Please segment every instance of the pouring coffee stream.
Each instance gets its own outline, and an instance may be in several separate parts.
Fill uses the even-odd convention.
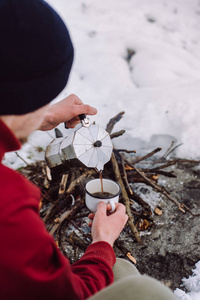
[[[92,193],[93,196],[96,197],[104,199],[107,198],[111,198],[109,197],[113,196],[113,194],[109,192],[105,192],[104,190],[103,183],[103,176],[102,174],[103,170],[100,170],[99,173],[100,183],[101,187],[101,191]]]
[[[102,174],[103,170],[100,170],[99,174],[101,185],[101,192],[103,193],[104,192],[103,187],[103,183]]]

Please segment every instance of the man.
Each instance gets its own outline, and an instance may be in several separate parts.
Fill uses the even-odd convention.
[[[121,299],[123,294],[126,299],[132,299],[133,294],[131,288],[136,287],[133,299],[142,299],[141,288],[142,283],[151,286],[153,282],[155,286],[155,292],[152,297],[157,293],[158,297],[149,299],[174,299],[172,294],[167,290],[165,298],[159,298],[159,290],[162,296],[166,288],[150,279],[143,279],[132,265],[127,262],[119,262],[114,266],[116,260],[112,246],[126,223],[128,218],[125,211],[125,207],[120,203],[116,204],[116,211],[111,215],[107,215],[107,207],[104,203],[100,203],[96,213],[89,216],[91,220],[92,243],[79,261],[72,265],[60,252],[52,238],[48,233],[39,217],[38,210],[40,198],[40,190],[18,173],[0,164],[0,232],[1,236],[0,259],[0,291],[1,299],[6,300],[16,299],[25,300],[46,299],[50,300],[71,299],[86,299],[96,293],[99,299]],[[48,4],[41,0],[0,0],[0,37],[1,41],[0,54],[0,158],[1,161],[5,152],[17,150],[33,130],[50,130],[63,121],[69,127],[74,127],[79,121],[78,115],[83,113],[90,115],[96,114],[96,109],[83,103],[77,96],[72,95],[53,105],[48,104],[66,86],[73,59],[73,47],[66,27],[58,15]],[[127,274],[134,274],[124,282],[118,279]],[[97,292],[109,285],[114,281],[113,269],[115,273],[115,283],[101,292]],[[130,292],[126,297],[126,290]]]

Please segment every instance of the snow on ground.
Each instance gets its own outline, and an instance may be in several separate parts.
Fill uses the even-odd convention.
[[[187,158],[199,158],[200,141],[199,137],[200,121],[200,107],[199,103],[200,93],[200,35],[199,31],[200,19],[200,0],[194,0],[108,0],[95,1],[91,0],[78,0],[74,1],[66,0],[49,0],[48,2],[58,11],[68,25],[75,48],[75,59],[70,79],[66,89],[54,101],[58,101],[70,93],[76,93],[84,102],[96,107],[99,113],[90,119],[105,128],[108,120],[121,111],[126,111],[123,119],[115,126],[115,130],[123,129],[127,130],[124,136],[114,140],[115,146],[125,145],[127,149],[133,149],[147,151],[162,146],[164,153],[173,140],[177,145],[182,144],[176,151],[177,156]],[[46,144],[50,142],[54,133],[35,132],[30,138],[29,143],[18,153],[28,162],[44,157],[44,151],[36,151],[45,149]],[[24,165],[14,152],[6,156],[6,164],[14,168]],[[191,292],[187,296],[183,291],[183,296],[179,293],[179,298],[183,300],[189,299],[195,300],[200,297],[200,288],[198,283],[197,289],[198,297]],[[67,132],[61,124],[60,129],[65,134]],[[184,282],[192,281],[192,277]],[[192,284],[188,287],[192,291]],[[199,267],[196,271],[200,274]]]
[[[196,268],[193,271],[193,275],[188,278],[189,279],[184,278],[183,281],[183,286],[190,291],[186,294],[183,290],[179,289],[176,289],[175,291],[175,295],[181,300],[199,300],[200,298],[200,261],[196,264]]]
[[[200,37],[199,33],[200,15],[200,0],[151,0],[126,0],[94,1],[90,0],[80,1],[59,0],[55,1],[47,1],[58,11],[68,25],[75,48],[75,59],[69,83],[64,91],[57,97],[56,102],[70,93],[76,93],[82,100],[98,109],[98,114],[90,119],[96,121],[100,126],[105,127],[109,119],[121,111],[125,111],[124,118],[115,126],[115,130],[122,129],[127,130],[123,137],[113,140],[116,146],[123,144],[129,149],[140,149],[151,150],[155,147],[161,146],[164,152],[170,145],[173,139],[179,146],[176,151],[177,156],[187,158],[199,158],[200,141],[198,137],[200,125],[200,107],[199,103],[200,91]],[[36,156],[32,149],[34,145],[44,148],[51,139],[47,133],[37,133],[30,138],[31,148],[27,145],[20,155],[28,161],[43,157],[44,151]],[[15,167],[22,163],[15,155],[7,160]],[[64,134],[67,132],[60,126]]]
[[[199,1],[173,1],[155,0],[150,3],[146,0],[133,0],[125,1],[119,0],[101,1],[95,2],[91,0],[74,2],[61,0],[56,2],[50,1],[62,15],[69,26],[76,50],[75,62],[69,86],[67,92],[75,92],[85,101],[97,107],[99,112],[95,120],[103,127],[110,117],[123,110],[125,111],[124,119],[118,124],[118,128],[126,128],[126,134],[124,138],[132,147],[141,145],[152,148],[152,136],[155,144],[160,136],[166,135],[184,145],[178,148],[177,155],[184,157],[198,157],[200,143],[198,139],[200,104],[199,106],[200,86],[200,56],[199,52],[200,46],[199,36],[200,10]],[[128,49],[135,52],[129,62],[127,61]]]

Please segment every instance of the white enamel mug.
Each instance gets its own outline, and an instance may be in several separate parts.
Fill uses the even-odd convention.
[[[109,179],[103,179],[103,191],[112,194],[112,195],[103,198],[93,195],[95,193],[101,192],[101,184],[100,179],[93,179],[87,183],[85,187],[86,193],[85,199],[86,205],[91,212],[96,212],[98,203],[100,202],[104,202],[105,204],[110,203],[112,208],[109,212],[114,212],[115,210],[115,205],[119,200],[119,195],[121,191],[119,184]]]

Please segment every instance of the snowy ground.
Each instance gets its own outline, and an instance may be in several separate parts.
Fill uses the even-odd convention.
[[[196,264],[196,268],[193,271],[193,275],[186,279],[185,277],[183,280],[183,286],[190,291],[186,294],[183,290],[179,289],[176,289],[175,291],[175,295],[181,300],[199,300],[200,298],[200,261]]]
[[[90,118],[104,128],[109,119],[121,111],[125,111],[124,118],[116,125],[115,130],[125,129],[126,133],[123,137],[116,139],[115,143],[125,144],[127,148],[146,151],[162,146],[164,153],[173,140],[177,145],[182,144],[176,151],[177,156],[187,158],[200,158],[199,150],[200,146],[199,132],[200,126],[200,107],[199,103],[200,93],[200,0],[194,0],[108,0],[95,1],[91,0],[78,0],[74,1],[66,0],[47,1],[59,12],[68,25],[75,48],[75,59],[69,83],[66,89],[57,97],[56,102],[71,93],[77,94],[84,102],[94,106],[98,109],[98,115]],[[44,157],[44,151],[38,152],[38,148],[45,149],[47,143],[51,141],[53,132],[49,134],[36,132],[30,138],[29,143],[18,153],[28,162]],[[191,292],[187,294],[178,289],[176,293],[181,300],[195,300],[200,299],[200,262],[193,277],[183,281]],[[6,163],[15,169],[24,163],[13,153],[6,156]],[[60,126],[61,131],[66,134],[64,127]]]

